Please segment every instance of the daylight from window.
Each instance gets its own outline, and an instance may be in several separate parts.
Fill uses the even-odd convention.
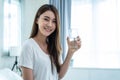
[[[72,0],[71,20],[71,29],[75,29],[74,28],[78,30],[78,34],[80,35],[82,43],[82,46],[80,50],[76,52],[72,59],[73,63],[73,67],[77,67],[96,68],[120,68],[120,30],[120,1],[118,0],[92,0],[94,1],[88,0]]]
[[[9,0],[5,0],[4,3],[4,51],[9,51],[7,50],[11,47],[15,47],[20,45],[20,41],[21,37],[20,38],[21,28],[21,17],[20,13],[21,15],[20,10],[20,5],[19,1],[10,0],[9,2]]]

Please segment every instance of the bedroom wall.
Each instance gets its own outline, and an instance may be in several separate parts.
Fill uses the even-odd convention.
[[[26,0],[23,2],[22,13],[22,17],[23,15],[22,21],[23,25],[22,23],[22,34],[21,32],[22,36],[22,42],[24,42],[24,40],[25,40],[29,37],[31,30],[34,18],[35,14],[39,7],[43,4],[49,3],[49,0]]]
[[[3,6],[3,0],[0,0],[0,67],[1,65],[1,56],[3,51],[2,50],[3,42],[2,38],[3,40],[3,32],[2,34],[3,26],[3,11],[2,13],[3,9],[2,10]]]
[[[120,80],[120,69],[107,69],[93,68],[69,68],[69,69],[67,73],[63,79],[61,80]]]
[[[43,4],[49,3],[49,0],[21,0],[22,2],[22,24],[21,31],[22,29],[21,35],[21,39],[22,43],[28,38],[30,33],[34,17],[36,12],[39,7]],[[3,47],[3,8],[2,10],[3,6],[3,1],[5,0],[0,0],[0,69],[8,67],[6,68],[12,68],[12,67],[14,63],[15,58],[11,57],[8,56],[8,53],[3,53],[2,49]]]

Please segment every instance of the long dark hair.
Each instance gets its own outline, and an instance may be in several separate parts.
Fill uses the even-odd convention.
[[[50,55],[51,64],[52,68],[52,72],[53,70],[53,65],[55,65],[57,69],[58,74],[60,71],[60,58],[59,60],[61,51],[60,38],[60,32],[59,34],[60,30],[60,20],[58,12],[56,8],[52,5],[48,4],[45,4],[39,8],[37,12],[33,23],[32,30],[30,37],[31,38],[35,37],[37,35],[38,31],[38,24],[36,24],[37,18],[41,17],[40,16],[40,15],[49,10],[53,12],[55,16],[56,20],[56,29],[52,34],[48,36],[46,41],[48,46],[47,49]]]

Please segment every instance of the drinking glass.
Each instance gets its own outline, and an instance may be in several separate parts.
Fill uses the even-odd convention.
[[[70,29],[69,32],[69,37],[71,42],[71,46],[69,47],[73,48],[77,48],[78,46],[77,47],[76,42],[78,34],[78,29]]]

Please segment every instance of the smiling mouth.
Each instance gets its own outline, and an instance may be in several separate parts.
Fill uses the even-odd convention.
[[[43,28],[48,32],[51,32],[53,30],[51,29],[50,28],[46,26],[46,27]]]

